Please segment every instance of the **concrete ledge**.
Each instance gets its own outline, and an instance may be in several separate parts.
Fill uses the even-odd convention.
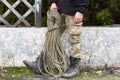
[[[25,65],[21,62],[24,60],[28,60],[33,61],[39,55],[41,50],[44,43],[45,37],[47,30],[46,28],[36,28],[32,27],[34,28],[0,28],[0,67],[1,65],[4,66],[23,66]],[[81,66],[88,66],[93,68],[94,67],[104,67],[104,66],[106,63],[108,67],[120,67],[120,28],[118,27],[110,28],[112,27],[84,27],[82,31],[82,37],[81,35],[82,41],[83,57],[81,61]],[[65,32],[62,37],[63,46],[64,46],[66,53],[69,53],[70,48],[71,48],[69,43],[67,41],[67,32]]]

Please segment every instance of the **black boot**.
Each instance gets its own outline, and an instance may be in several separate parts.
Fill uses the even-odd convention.
[[[78,67],[80,60],[80,58],[78,58],[70,57],[70,65],[68,70],[64,73],[62,77],[67,78],[74,77],[79,75],[79,65]]]
[[[42,54],[35,60],[37,61],[31,62],[24,60],[23,63],[29,68],[38,74],[42,74],[40,73],[43,72],[44,67],[43,58],[43,54]],[[38,64],[40,67],[38,69]],[[39,58],[40,56],[40,60]]]

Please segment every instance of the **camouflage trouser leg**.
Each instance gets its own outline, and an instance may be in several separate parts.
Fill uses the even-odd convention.
[[[68,40],[72,47],[70,52],[70,56],[77,58],[81,58],[82,51],[82,47],[81,42],[80,35],[82,31],[82,26],[81,25],[83,24],[79,24],[79,25],[74,23],[73,18],[73,16],[69,16],[69,15],[62,14],[62,21],[65,21],[61,23],[64,24],[65,22],[65,25],[69,34],[69,36]],[[63,31],[65,28],[63,24],[62,29]]]

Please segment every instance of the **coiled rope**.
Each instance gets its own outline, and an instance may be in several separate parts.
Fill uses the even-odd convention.
[[[61,43],[61,38],[59,29],[61,25],[61,17],[59,13],[60,12],[54,11],[48,11],[47,14],[47,21],[48,31],[46,35],[46,39],[42,50],[43,54],[44,68],[44,72],[41,71],[40,66],[38,67],[41,73],[45,75],[47,75],[45,74],[51,75],[55,77],[59,77],[67,70],[69,63],[67,56],[65,53],[64,49]]]

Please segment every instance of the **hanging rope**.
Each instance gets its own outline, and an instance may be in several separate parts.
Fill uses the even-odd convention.
[[[42,50],[43,52],[44,69],[44,72],[42,72],[39,65],[38,66],[39,69],[41,73],[45,75],[47,73],[49,75],[51,75],[55,77],[60,77],[66,70],[68,66],[68,60],[67,55],[66,55],[63,47],[61,43],[61,38],[59,29],[61,25],[61,17],[59,13],[60,12],[54,11],[48,11],[47,14],[47,21],[48,31],[46,35],[46,39]],[[40,59],[39,60],[40,62]]]

